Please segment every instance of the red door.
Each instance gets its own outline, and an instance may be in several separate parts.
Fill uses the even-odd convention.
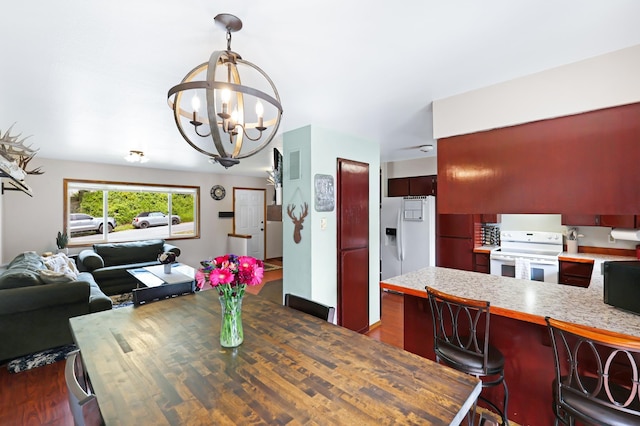
[[[369,165],[344,159],[338,159],[337,169],[337,214],[338,292],[338,324],[355,331],[362,333],[368,331],[369,325],[369,187]]]

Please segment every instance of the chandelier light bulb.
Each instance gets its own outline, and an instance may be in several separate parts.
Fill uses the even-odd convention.
[[[230,94],[229,90],[225,89],[223,89],[221,94],[222,106],[222,114],[227,115],[228,113],[228,103],[230,98]]]
[[[200,100],[197,95],[194,95],[192,99],[192,108],[193,106],[194,113],[198,111],[200,107]]]

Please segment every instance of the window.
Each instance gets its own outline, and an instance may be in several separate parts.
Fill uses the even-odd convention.
[[[63,183],[64,197],[64,228],[69,235],[69,245],[88,245],[101,242],[124,242],[158,238],[171,239],[199,238],[199,187],[111,182],[64,179]]]

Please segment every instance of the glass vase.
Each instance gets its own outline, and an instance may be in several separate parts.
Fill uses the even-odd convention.
[[[221,312],[222,316],[220,336],[220,343],[222,347],[227,347],[231,348],[239,346],[243,341],[242,310],[242,297],[228,296],[220,296]]]
[[[172,270],[172,265],[170,264],[164,264],[164,273],[166,274],[170,274]]]

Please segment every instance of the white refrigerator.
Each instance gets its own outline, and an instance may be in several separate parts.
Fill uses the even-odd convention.
[[[381,227],[380,243],[381,271],[381,280],[404,274],[429,266],[435,266],[435,196],[425,196],[423,197],[390,197],[382,199],[380,223]]]

